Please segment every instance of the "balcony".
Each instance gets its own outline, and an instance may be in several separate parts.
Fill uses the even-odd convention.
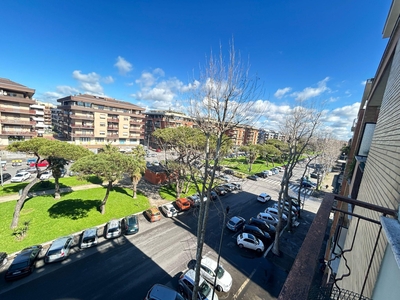
[[[131,132],[141,132],[141,128],[139,127],[130,127],[129,130]]]
[[[36,136],[36,132],[32,131],[24,131],[6,130],[2,130],[1,135],[18,136]]]
[[[372,211],[387,216],[399,217],[397,211],[361,201],[332,194],[326,194],[306,236],[287,277],[278,299],[319,299],[323,300],[334,299],[356,299],[367,300],[368,298],[363,296],[374,257],[377,249],[378,243],[381,237],[382,225],[380,221],[356,214],[348,210],[344,210],[338,205],[343,203],[356,207],[361,207],[367,210],[371,215]],[[349,253],[353,250],[354,243],[357,236],[358,228],[363,226],[366,222],[376,227],[378,233],[372,249],[365,249],[372,255],[369,257],[368,268],[364,274],[356,273],[357,277],[363,285],[359,293],[341,288],[341,283],[345,282],[352,271],[350,267]],[[355,222],[355,229],[351,234],[347,232],[346,241],[348,238],[352,247],[344,249],[344,245],[340,245],[340,240],[338,236],[329,241],[333,251],[329,253],[328,260],[325,255],[326,263],[325,273],[321,274],[320,269],[320,255],[325,252],[326,234],[329,228],[330,215],[332,211],[337,213],[338,217],[334,223],[331,232],[337,232],[342,226],[344,221],[351,218],[351,222]],[[347,268],[347,273],[336,277],[335,264],[338,265],[338,259],[343,259]]]
[[[5,118],[1,118],[1,123],[4,124],[9,124],[26,125],[33,125],[37,123],[35,121],[23,120],[15,119]]]
[[[107,122],[114,123],[119,123],[119,119],[117,118],[107,118]]]
[[[71,119],[75,119],[88,120],[93,120],[94,118],[94,116],[92,115],[85,115],[87,116],[81,115],[80,115],[73,114],[69,115]]]
[[[94,125],[81,124],[73,123],[69,125],[71,126],[69,127],[74,128],[89,128],[93,129],[94,127]]]
[[[69,133],[71,137],[93,137],[94,135],[94,133]]]
[[[109,126],[111,127],[107,127],[107,130],[117,131],[120,129],[117,127]]]
[[[108,133],[107,131],[107,137],[113,137],[118,138],[119,136],[119,134],[117,133]]]

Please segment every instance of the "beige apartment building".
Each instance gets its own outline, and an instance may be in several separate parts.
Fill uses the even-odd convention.
[[[143,113],[144,109],[128,102],[124,102],[109,98],[84,94],[65,97],[57,100],[60,104],[55,111],[59,113],[59,123],[57,126],[59,129],[59,137],[65,140],[90,148],[98,148],[107,143],[118,146],[122,149],[128,149],[143,143],[144,135],[144,122],[145,116]]]
[[[8,145],[15,141],[22,141],[36,136],[35,125],[36,122],[31,118],[36,116],[36,111],[30,107],[36,103],[32,98],[35,92],[35,90],[5,78],[0,78],[0,122],[1,126],[0,131],[0,148],[4,149]]]

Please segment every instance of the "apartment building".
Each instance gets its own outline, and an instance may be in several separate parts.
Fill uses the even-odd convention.
[[[339,187],[340,195],[330,194],[326,195],[298,254],[278,299],[289,299],[293,296],[297,299],[399,299],[400,291],[400,221],[399,216],[400,194],[400,65],[400,0],[393,0],[383,31],[383,37],[389,39],[374,78],[367,80],[358,115],[352,127],[354,134],[350,144],[351,148],[342,175],[342,183]],[[323,285],[316,290],[312,283],[315,270],[318,266],[319,256],[322,251],[327,265]],[[329,218],[334,211],[333,221]],[[327,247],[323,246],[324,239]]]
[[[36,136],[36,132],[34,126],[36,122],[31,118],[36,115],[36,111],[29,106],[36,104],[32,98],[35,92],[35,90],[5,78],[0,78],[0,121],[1,125],[0,132],[0,147],[3,148],[15,141],[22,141]]]
[[[84,94],[80,95],[69,96],[56,100],[61,104],[57,106],[57,110],[53,110],[53,118],[57,117],[59,121],[58,128],[58,133],[59,137],[71,142],[90,148],[96,148],[108,143],[118,146],[123,149],[138,145],[142,142],[144,137],[143,130],[145,116],[143,113],[144,109],[128,102],[124,102],[109,98]]]
[[[144,145],[154,149],[156,149],[160,147],[156,139],[152,135],[155,130],[159,129],[170,128],[174,128],[183,126],[188,127],[193,127],[194,123],[192,118],[182,113],[169,110],[152,110],[145,113],[146,116],[145,121],[145,134]]]
[[[45,106],[36,103],[32,105],[30,105],[30,109],[33,111],[35,115],[30,118],[35,122],[33,126],[36,132],[38,137],[42,137],[47,127],[44,122],[45,120],[44,116],[45,114]]]
[[[257,143],[260,144],[265,144],[267,140],[274,139],[280,140],[281,141],[285,141],[285,136],[281,133],[276,131],[270,130],[260,129],[258,133],[258,139]]]

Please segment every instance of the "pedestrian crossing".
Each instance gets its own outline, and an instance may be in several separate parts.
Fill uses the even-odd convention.
[[[281,183],[281,178],[268,177],[266,178],[260,178],[259,181],[262,181],[267,182],[271,184],[280,185]],[[300,188],[301,187],[297,184],[289,183],[289,187],[293,192],[297,193]],[[303,188],[301,188],[300,193],[304,195],[310,195],[313,193],[313,189]]]

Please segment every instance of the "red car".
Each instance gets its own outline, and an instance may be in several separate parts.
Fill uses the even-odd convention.
[[[50,164],[45,160],[41,161],[37,164],[37,167],[46,167]],[[35,163],[33,162],[28,166],[33,167],[35,167]]]
[[[190,209],[191,205],[190,201],[186,198],[180,198],[175,201],[177,202],[175,202],[180,211],[182,211]]]

